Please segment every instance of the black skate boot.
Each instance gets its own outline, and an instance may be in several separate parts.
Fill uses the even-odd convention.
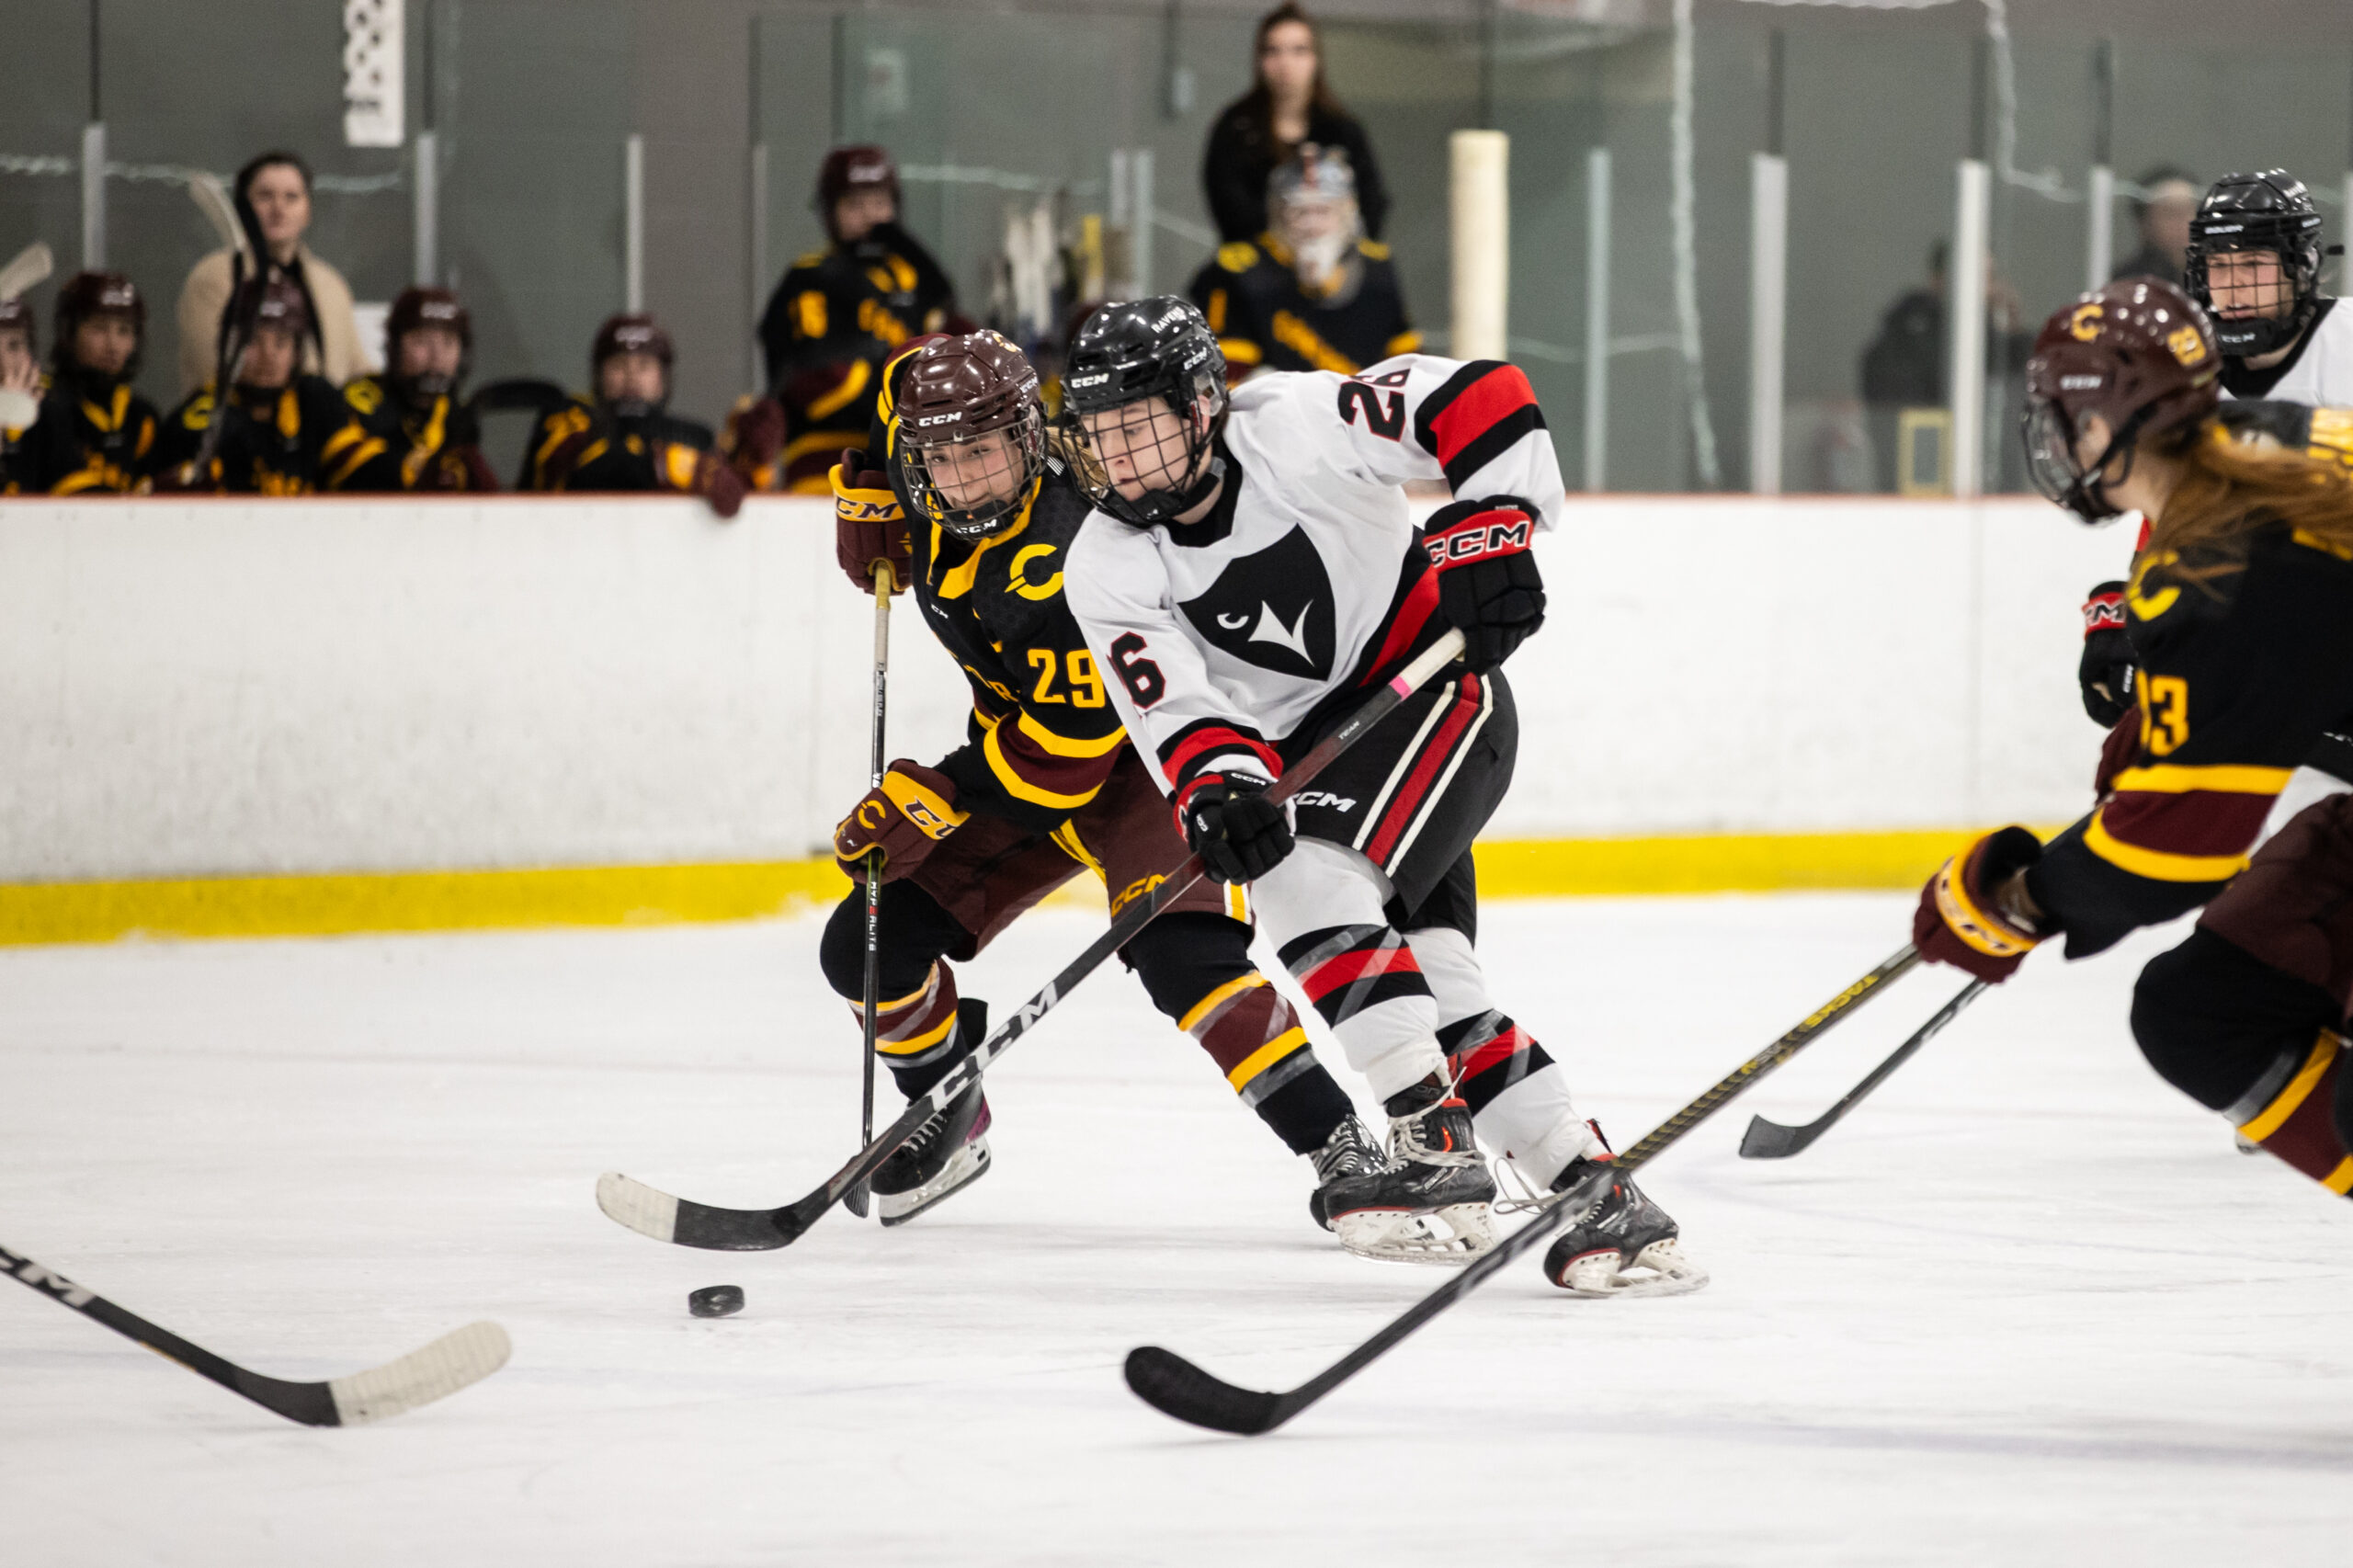
[[[1324,1147],[1311,1156],[1318,1185],[1310,1195],[1311,1216],[1327,1232],[1335,1228],[1326,1207],[1326,1199],[1334,1185],[1378,1176],[1387,1169],[1389,1162],[1358,1117],[1349,1115],[1334,1130]]]
[[[906,1222],[987,1173],[991,1157],[985,1136],[992,1116],[977,1079],[924,1124],[875,1171],[870,1186],[881,1223],[890,1226]],[[985,1036],[985,1004],[968,998],[959,1005],[958,1027],[965,1040],[975,1045]]]
[[[1543,1261],[1544,1275],[1554,1283],[1580,1296],[1597,1297],[1677,1294],[1699,1290],[1708,1282],[1708,1273],[1680,1255],[1677,1224],[1627,1177],[1610,1176],[1590,1212],[1574,1221],[1554,1240]],[[1566,1191],[1613,1169],[1609,1159],[1583,1157],[1572,1160],[1553,1181],[1552,1191]]]
[[[1347,1251],[1381,1260],[1461,1265],[1495,1244],[1490,1209],[1497,1188],[1477,1149],[1467,1107],[1435,1075],[1389,1098],[1389,1159],[1376,1168],[1327,1179],[1317,1193],[1321,1212]]]

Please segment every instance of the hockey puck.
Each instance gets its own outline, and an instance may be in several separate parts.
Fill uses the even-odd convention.
[[[692,1291],[688,1298],[689,1312],[694,1315],[702,1318],[718,1318],[732,1315],[742,1311],[745,1303],[745,1292],[740,1287],[730,1285],[715,1285]]]

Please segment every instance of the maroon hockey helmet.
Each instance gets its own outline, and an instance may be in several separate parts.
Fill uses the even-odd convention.
[[[411,286],[398,295],[386,317],[384,354],[386,365],[396,364],[399,341],[406,333],[430,326],[453,331],[465,349],[472,349],[471,314],[454,292],[443,288]]]
[[[267,327],[284,330],[299,340],[310,334],[312,320],[309,301],[301,286],[275,272],[265,278],[248,280],[238,291],[234,311],[245,319],[249,332]]]
[[[136,374],[140,354],[144,346],[145,305],[142,294],[129,277],[114,272],[85,271],[75,274],[60,289],[54,307],[56,339],[52,353],[59,369],[70,369],[74,333],[85,320],[106,314],[119,315],[131,323],[139,345],[122,373],[125,380]]]
[[[2177,287],[2155,278],[2131,278],[2111,283],[2053,313],[2040,329],[2027,368],[2022,434],[2030,473],[2040,493],[2090,523],[2105,522],[2120,510],[2103,494],[2101,473],[2120,455],[2127,475],[2139,442],[2196,426],[2218,406],[2221,361],[2211,325],[2204,312]],[[2074,442],[2094,415],[2112,432],[2107,449],[2087,465],[2077,462]]]
[[[675,348],[669,335],[649,312],[624,312],[608,317],[600,326],[592,344],[591,361],[592,371],[615,356],[626,353],[642,353],[654,355],[667,371],[674,365]]]
[[[836,147],[828,152],[820,165],[814,203],[828,237],[839,242],[834,213],[840,199],[855,191],[880,188],[889,193],[895,210],[903,204],[899,173],[888,151],[878,145],[865,144]]]
[[[1039,374],[1011,341],[990,330],[932,342],[904,362],[896,378],[892,464],[909,499],[926,520],[961,538],[985,537],[1007,527],[1029,503],[1046,465],[1045,423]]]

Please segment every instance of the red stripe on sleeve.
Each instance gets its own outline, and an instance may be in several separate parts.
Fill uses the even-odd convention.
[[[1524,372],[1514,365],[1499,365],[1457,396],[1429,425],[1437,445],[1435,455],[1442,465],[1450,464],[1458,453],[1518,409],[1535,404],[1533,390]]]
[[[1228,750],[1245,750],[1256,756],[1267,766],[1269,781],[1280,776],[1280,759],[1269,746],[1229,728],[1216,727],[1199,730],[1180,741],[1164,766],[1165,774],[1173,785],[1182,785],[1184,772],[1192,760],[1211,753]]]

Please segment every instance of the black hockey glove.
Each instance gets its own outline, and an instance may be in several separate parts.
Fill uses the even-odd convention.
[[[2126,631],[2125,583],[2109,581],[2093,589],[2083,608],[2086,638],[2078,672],[2084,708],[2090,719],[2104,728],[2111,728],[2135,705],[2135,658]]]
[[[1501,664],[1544,620],[1545,593],[1530,547],[1537,511],[1533,506],[1508,496],[1481,501],[1456,501],[1434,513],[1425,529],[1425,543],[1438,575],[1440,608],[1448,621],[1465,635],[1464,661],[1474,672],[1486,673]]]
[[[1201,856],[1208,875],[1221,883],[1250,882],[1274,869],[1290,853],[1296,843],[1285,807],[1265,798],[1268,781],[1247,774],[1215,775],[1191,788],[1179,812],[1188,846]]]

